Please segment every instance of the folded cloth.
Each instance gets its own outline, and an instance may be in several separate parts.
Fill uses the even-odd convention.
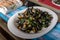
[[[60,40],[60,23],[57,23],[55,27],[49,32],[41,37],[33,39],[31,40]],[[14,15],[15,12],[22,10],[26,8],[26,6],[23,6],[14,11],[8,13],[6,16],[1,13],[0,12],[0,17],[6,21],[7,22],[10,17]]]
[[[7,22],[9,18],[2,13],[0,11],[0,18],[4,19],[6,22]]]

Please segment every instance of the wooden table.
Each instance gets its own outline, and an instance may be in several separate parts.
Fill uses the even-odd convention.
[[[24,40],[26,39],[19,38],[14,35],[9,31],[7,27],[7,23],[3,20],[0,18],[0,26],[2,31],[1,31],[4,36],[5,36],[7,40]],[[60,22],[60,14],[59,13],[55,13],[58,15],[59,21],[57,22]],[[31,3],[31,6],[33,6],[36,5],[33,3],[33,5]],[[39,5],[36,4],[38,7]],[[29,5],[30,5],[30,4],[29,3]]]

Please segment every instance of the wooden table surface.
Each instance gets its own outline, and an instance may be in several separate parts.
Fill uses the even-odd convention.
[[[7,27],[7,23],[3,20],[0,18],[0,24],[1,28],[6,32],[3,33],[5,33],[10,36],[8,36],[11,40],[15,39],[13,40],[24,40],[26,39],[19,38],[14,35],[9,31]],[[58,22],[60,22],[60,13],[56,13],[58,16]]]

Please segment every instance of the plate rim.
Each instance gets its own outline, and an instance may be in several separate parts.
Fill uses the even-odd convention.
[[[60,6],[59,4],[56,4],[53,0],[52,3],[57,6]]]

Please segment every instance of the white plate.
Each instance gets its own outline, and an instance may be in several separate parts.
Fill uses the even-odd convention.
[[[55,5],[60,6],[60,5],[55,3],[54,0],[52,0],[52,3]]]
[[[55,27],[56,24],[58,20],[58,18],[55,12],[51,11],[52,10],[42,7],[34,6],[34,8],[37,8],[43,11],[47,11],[48,13],[52,15],[53,18],[51,22],[51,25],[47,28],[42,29],[39,33],[33,34],[28,34],[21,31],[17,29],[15,25],[14,26],[14,21],[17,20],[18,13],[24,13],[25,12],[27,8],[21,11],[17,12],[16,13],[16,14],[12,16],[9,20],[7,24],[9,30],[16,36],[26,39],[30,39],[40,37],[47,33],[54,27]]]
[[[7,7],[4,6],[3,7],[0,7],[0,12],[2,12],[5,16],[8,12],[13,11],[13,9],[10,8],[10,7],[7,8]],[[16,10],[18,7],[21,7],[23,4],[22,1],[19,0],[16,0],[17,2],[16,2],[16,6],[18,6],[16,7]],[[15,9],[14,10],[15,10]]]

